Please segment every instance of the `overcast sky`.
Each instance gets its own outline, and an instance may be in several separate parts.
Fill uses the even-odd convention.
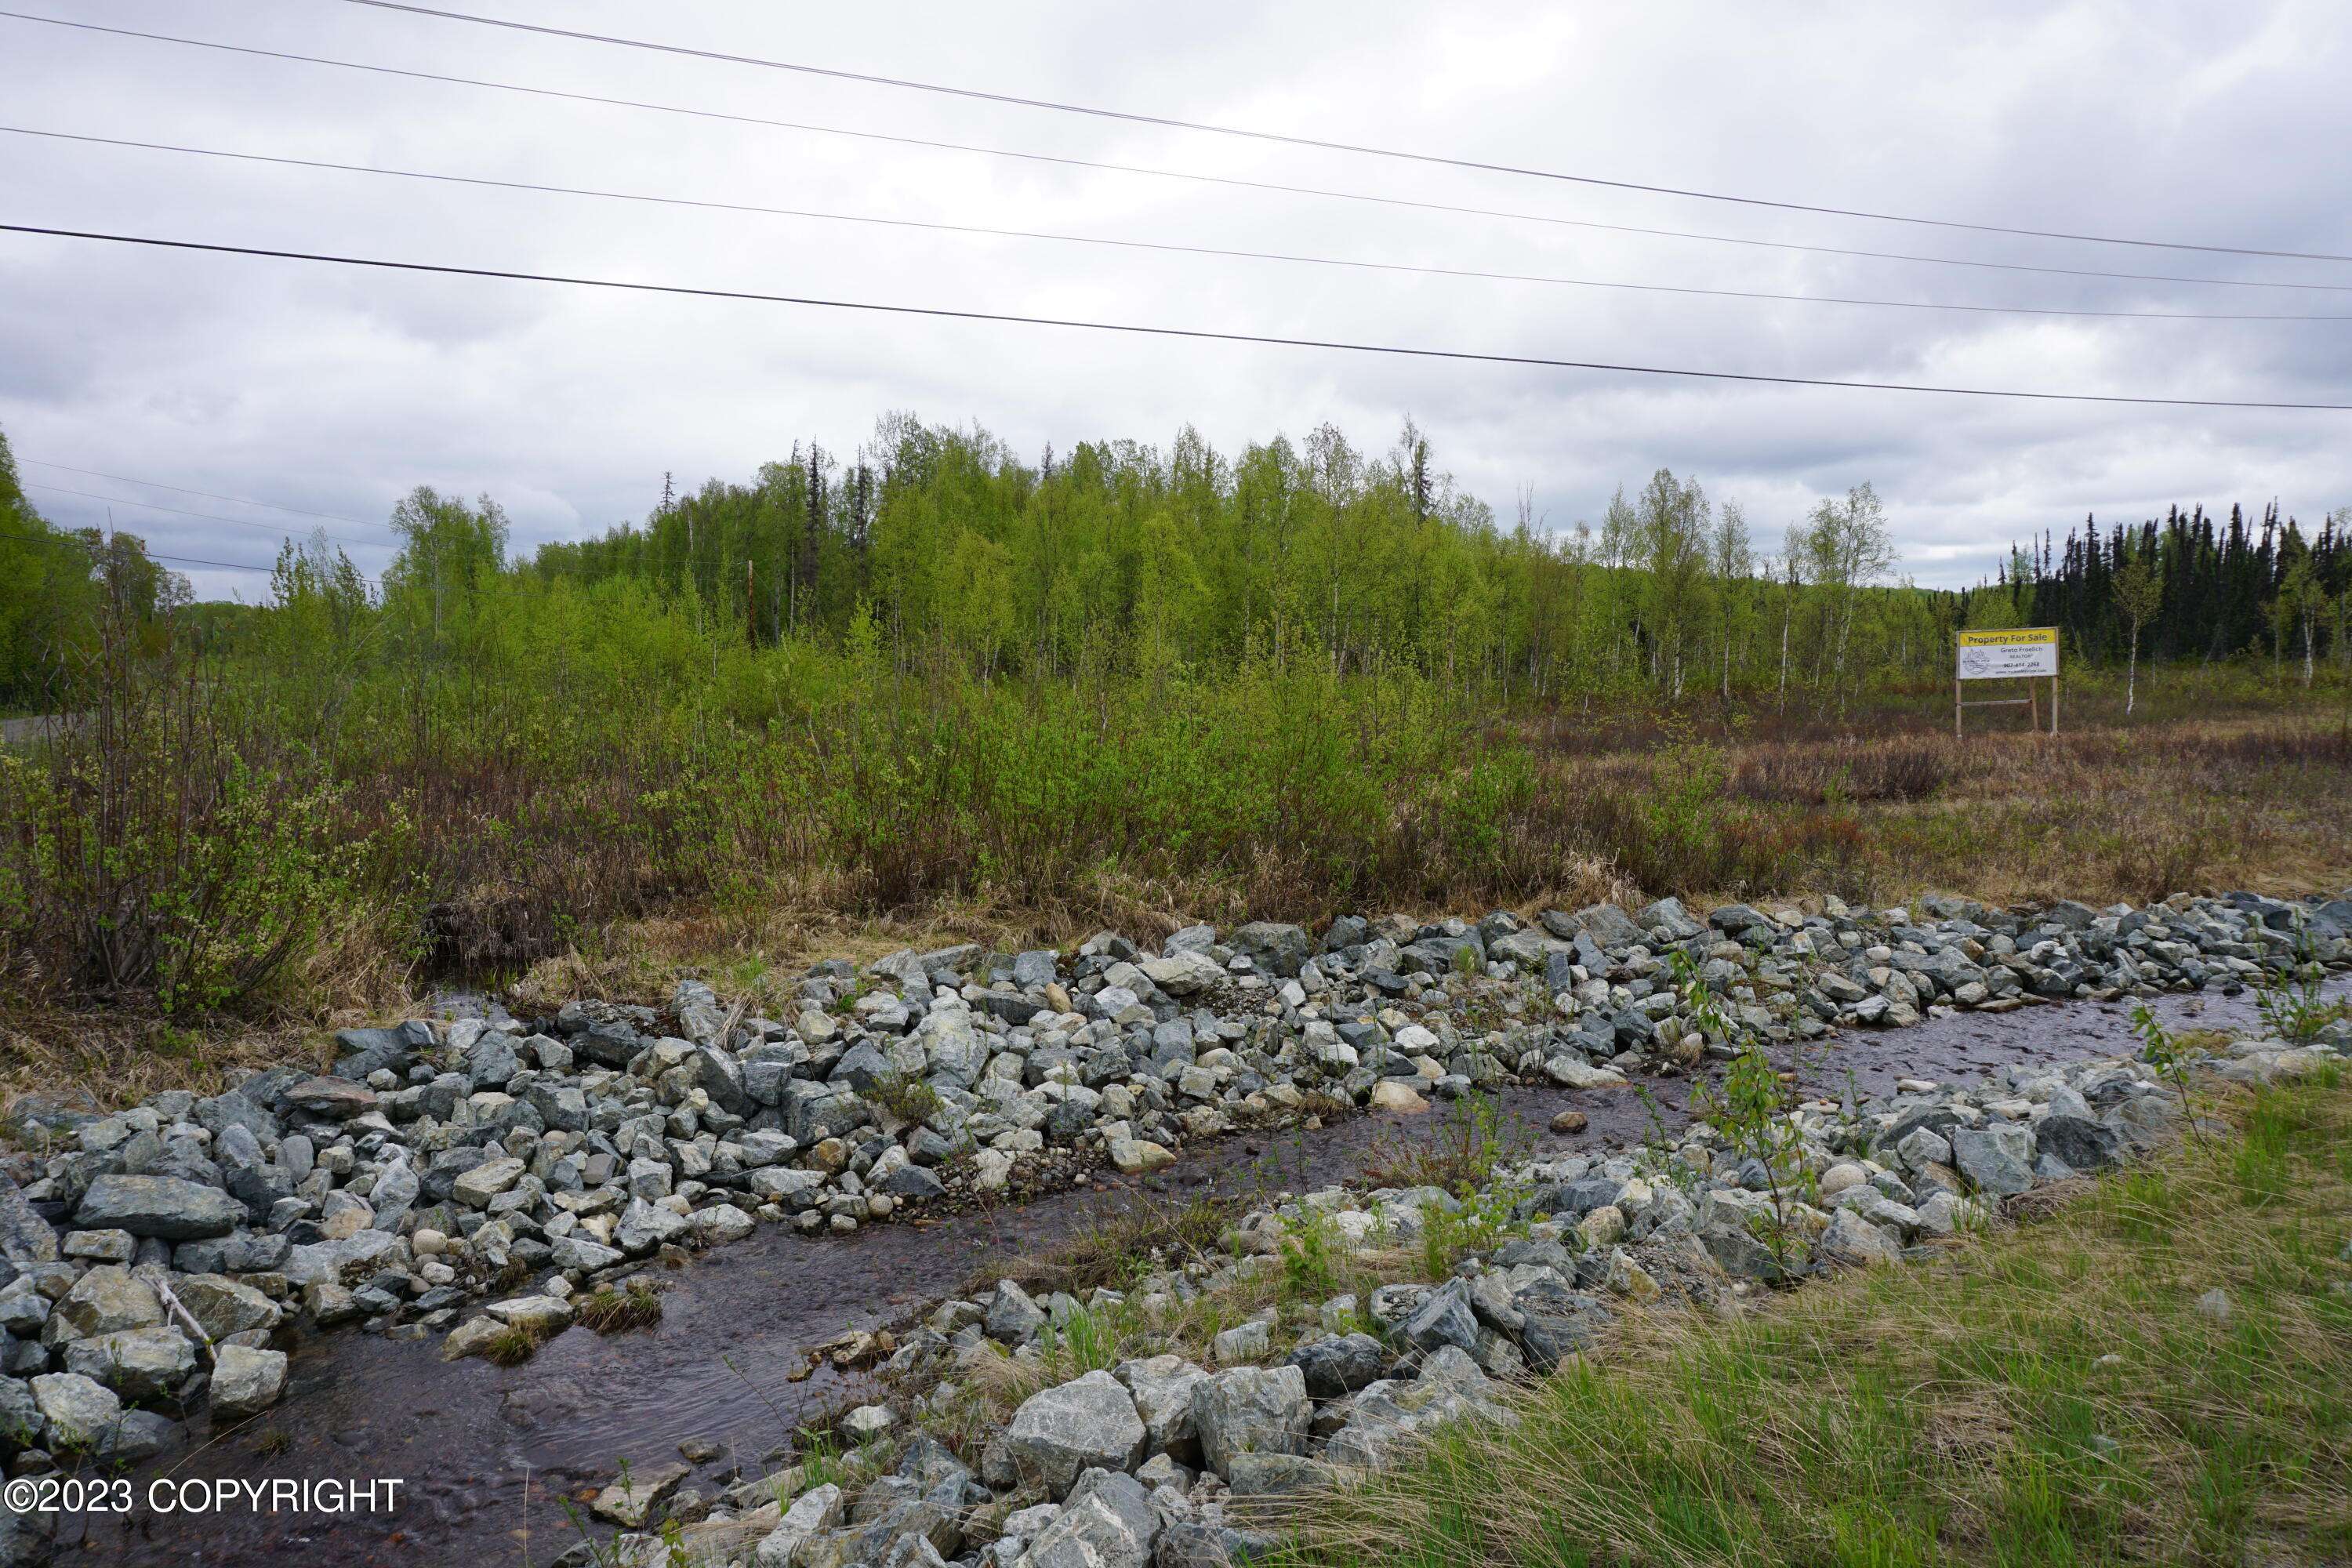
[[[1201,342],[375,272],[0,234],[0,417],[29,482],[117,497],[112,520],[163,552],[264,563],[298,517],[69,472],[43,461],[362,520],[325,524],[371,572],[390,559],[380,519],[415,484],[502,500],[522,548],[644,517],[663,480],[741,479],[801,439],[850,450],[887,409],[986,426],[1027,455],[1098,437],[1166,442],[1189,421],[1222,449],[1331,420],[1378,450],[1410,413],[1458,479],[1507,521],[1522,484],[1549,526],[1568,527],[1665,465],[1742,502],[1767,545],[1821,496],[1874,481],[1919,582],[1974,582],[2011,540],[2078,522],[2273,500],[2309,521],[2352,500],[2352,414],[2129,408],[1715,384]],[[1888,5],[1266,4],[782,6],[747,0],[448,0],[497,16],[898,77],[1681,187],[2021,226],[2285,250],[2352,253],[2352,5],[2309,3]],[[1455,268],[1984,306],[2352,315],[2352,265],[2021,238],[1769,210],[1275,145],[503,31],[322,0],[10,0],[77,21],[865,132],[1601,223],[2042,266],[2241,279],[2239,285],[2082,278],[1828,256],[1275,193],[524,96],[0,19],[7,125],[421,171],[837,213]],[[1797,375],[2154,395],[2352,402],[2352,321],[2092,320],[1713,299],[1156,253],[390,179],[0,134],[0,221],[733,289],[1488,352]],[[103,523],[106,502],[33,489],[52,520]],[[200,596],[258,595],[266,578],[191,568]],[[135,499],[264,524],[246,526],[123,505]],[[2346,291],[2243,287],[2245,279],[2345,285]]]

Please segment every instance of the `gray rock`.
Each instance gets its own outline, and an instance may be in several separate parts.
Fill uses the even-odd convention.
[[[314,1077],[297,1082],[284,1092],[285,1102],[291,1110],[318,1119],[339,1121],[348,1121],[377,1107],[377,1095],[362,1084],[336,1077]]]
[[[104,1265],[89,1268],[51,1309],[42,1331],[43,1342],[53,1346],[115,1331],[160,1326],[164,1322],[164,1310],[153,1286],[121,1266]]]
[[[1145,1487],[1131,1476],[1105,1469],[1089,1469],[1073,1488],[1062,1510],[1033,1540],[1024,1562],[1027,1568],[1151,1568],[1162,1526],[1160,1514]]]
[[[1275,1453],[1244,1453],[1233,1457],[1230,1483],[1234,1498],[1277,1496],[1330,1484],[1341,1473],[1336,1467],[1304,1456]]]
[[[1283,978],[1296,976],[1313,951],[1308,934],[1299,926],[1275,922],[1258,921],[1245,924],[1232,933],[1230,944],[1237,952],[1246,955],[1260,971]]]
[[[179,1241],[227,1235],[246,1215],[245,1205],[223,1190],[169,1175],[136,1175],[110,1173],[96,1177],[75,1211],[76,1224],[86,1229],[123,1229],[136,1236]]]
[[[1288,1356],[1289,1363],[1300,1369],[1307,1394],[1316,1399],[1333,1399],[1362,1388],[1381,1376],[1386,1354],[1379,1341],[1366,1333],[1355,1332],[1300,1346]]]
[[[1409,1342],[1426,1353],[1450,1344],[1468,1351],[1476,1345],[1477,1325],[1466,1281],[1452,1279],[1433,1292],[1405,1322],[1402,1332]]]
[[[287,1377],[288,1357],[281,1352],[229,1344],[218,1347],[209,1393],[214,1418],[236,1419],[255,1415],[275,1404],[283,1394]]]
[[[813,1488],[800,1496],[785,1510],[778,1525],[760,1543],[751,1559],[757,1568],[788,1568],[803,1544],[839,1523],[842,1509],[842,1489],[836,1485],[828,1483]]]
[[[1958,1168],[1978,1190],[2002,1196],[2025,1192],[2032,1186],[2033,1135],[2028,1128],[2012,1125],[1997,1125],[1982,1129],[1953,1128],[1949,1139]]]
[[[1057,1499],[1069,1491],[1082,1470],[1096,1467],[1127,1472],[1141,1457],[1147,1431],[1131,1395],[1110,1373],[1098,1371],[1032,1395],[1015,1413],[1005,1435],[1009,1453],[1024,1474],[1034,1474]]]
[[[58,1261],[58,1251],[56,1233],[33,1209],[12,1176],[0,1171],[0,1258],[21,1269]]]
[[[1148,1450],[1169,1454],[1180,1463],[1198,1465],[1199,1447],[1192,1412],[1193,1389],[1209,1375],[1204,1370],[1179,1356],[1165,1354],[1123,1363],[1114,1374],[1129,1389],[1145,1426]]]
[[[2113,1130],[2099,1122],[2082,1116],[2053,1112],[2033,1126],[2037,1146],[2077,1173],[2104,1170],[2121,1162],[2121,1140]]]
[[[1311,1408],[1302,1371],[1294,1365],[1271,1368],[1234,1368],[1205,1378],[1192,1389],[1193,1417],[1206,1467],[1230,1481],[1232,1458],[1241,1453],[1305,1454]]]
[[[986,1304],[985,1331],[989,1338],[1009,1345],[1019,1345],[1035,1334],[1046,1321],[1046,1314],[1016,1282],[1002,1279]]]
[[[121,1400],[111,1392],[86,1375],[70,1373],[52,1373],[31,1379],[32,1395],[42,1421],[44,1444],[53,1451],[64,1449],[86,1452],[97,1448],[122,1413]]]
[[[71,1342],[66,1350],[66,1369],[104,1384],[124,1398],[135,1401],[158,1397],[176,1387],[196,1368],[195,1349],[183,1334],[168,1327],[121,1330]]]

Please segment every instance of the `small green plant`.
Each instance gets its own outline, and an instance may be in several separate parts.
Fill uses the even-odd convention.
[[[1116,1326],[1108,1319],[1109,1314],[1081,1307],[1059,1325],[1049,1322],[1041,1329],[1040,1346],[1044,1363],[1066,1379],[1091,1372],[1110,1370],[1123,1358]]]
[[[939,1095],[929,1082],[918,1077],[895,1072],[877,1079],[861,1095],[866,1102],[898,1121],[909,1123],[926,1121],[941,1109]]]
[[[2306,923],[2298,915],[2295,921],[2292,960],[2277,984],[2257,988],[2256,1007],[2267,1031],[2280,1039],[2297,1044],[2312,1041],[2329,1024],[2352,1015],[2352,1002],[2325,996],[2326,969],[2317,958]]]
[[[2183,1120],[2192,1138],[2201,1145],[2202,1134],[2198,1127],[2191,1104],[2188,1071],[2189,1052],[2144,1003],[2136,1005],[2131,1015],[2133,1030],[2142,1042],[2142,1057],[2167,1084],[2173,1088],[2179,1100]]]
[[[1421,1261],[1425,1277],[1433,1280],[1444,1280],[1464,1258],[1489,1251],[1514,1234],[1524,1234],[1525,1225],[1513,1217],[1520,1193],[1509,1187],[1477,1190],[1465,1185],[1456,1190],[1457,1207],[1451,1211],[1433,1204],[1423,1207],[1420,1236]]]
[[[1306,1208],[1281,1220],[1283,1233],[1277,1246],[1282,1270],[1281,1299],[1286,1301],[1323,1300],[1339,1292],[1340,1244],[1331,1217],[1318,1209]]]
[[[609,1334],[657,1324],[663,1315],[659,1287],[650,1279],[630,1279],[625,1288],[616,1289],[608,1285],[598,1288],[578,1305],[574,1321],[600,1334]]]
[[[256,1441],[255,1451],[260,1457],[274,1457],[289,1451],[292,1445],[291,1436],[281,1428],[273,1428],[262,1434]]]
[[[1670,959],[1688,1008],[1705,1029],[1731,1044],[1735,1052],[1719,1085],[1702,1083],[1694,1089],[1691,1103],[1694,1115],[1715,1130],[1736,1157],[1756,1162],[1765,1173],[1771,1213],[1757,1216],[1753,1228],[1784,1272],[1800,1258],[1803,1246],[1790,1226],[1790,1205],[1799,1195],[1810,1195],[1813,1179],[1803,1164],[1801,1137],[1794,1121],[1786,1114],[1787,1090],[1760,1045],[1701,982],[1687,956],[1676,951]]]

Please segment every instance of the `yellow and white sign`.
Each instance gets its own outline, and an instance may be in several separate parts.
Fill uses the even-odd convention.
[[[2058,630],[2053,627],[1958,632],[1958,676],[1959,679],[2054,678],[2058,671]]]

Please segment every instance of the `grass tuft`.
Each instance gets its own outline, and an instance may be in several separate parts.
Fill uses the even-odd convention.
[[[611,1334],[658,1324],[663,1314],[659,1286],[651,1281],[640,1279],[630,1280],[623,1289],[602,1286],[575,1305],[575,1321],[599,1334]]]

